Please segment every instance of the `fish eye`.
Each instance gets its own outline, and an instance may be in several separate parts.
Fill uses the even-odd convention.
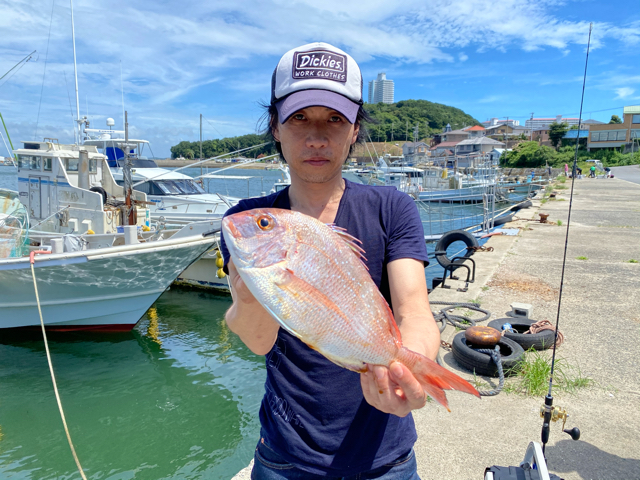
[[[257,224],[260,229],[264,231],[267,231],[272,229],[274,225],[274,222],[272,218],[268,215],[261,215],[257,220]]]

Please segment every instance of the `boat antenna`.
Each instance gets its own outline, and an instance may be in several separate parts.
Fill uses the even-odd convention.
[[[122,114],[122,119],[124,125],[125,119],[125,115],[124,96],[123,81],[122,66],[122,62],[120,59],[120,72],[121,88],[121,92]]]
[[[78,79],[77,72],[76,50],[75,33],[74,23],[73,8],[73,0],[70,0],[71,17],[72,35],[73,50],[74,66],[75,86],[76,102],[76,106],[77,138],[76,143],[79,144],[81,140],[81,123],[79,107]]]
[[[557,315],[555,329],[555,340],[553,346],[551,369],[549,381],[549,388],[545,400],[543,415],[543,423],[541,435],[543,455],[549,438],[550,430],[550,422],[552,421],[553,405],[553,400],[552,391],[555,362],[557,340],[562,298],[569,234],[574,186],[577,169],[578,150],[579,148],[581,120],[583,107],[590,43],[593,23],[590,23],[583,81],[581,101],[578,128],[578,135],[576,143],[572,173],[571,185],[565,241],[560,283]],[[578,440],[580,435],[580,431],[575,428],[571,430],[563,430],[567,433],[571,435],[574,440]]]

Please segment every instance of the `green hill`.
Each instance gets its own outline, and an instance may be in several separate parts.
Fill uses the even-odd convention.
[[[414,130],[417,123],[419,129],[418,138],[423,139],[441,131],[449,123],[453,129],[480,124],[477,120],[465,113],[460,109],[424,100],[406,100],[391,104],[365,104],[364,107],[376,123],[366,125],[372,141],[396,141],[413,140]],[[266,142],[265,135],[250,134],[242,136],[203,141],[203,158],[209,158],[246,147]],[[199,142],[183,141],[171,148],[172,157],[199,158]],[[259,149],[251,150],[242,155],[249,157],[254,157],[260,154],[270,155],[276,152],[274,145],[267,145]]]
[[[457,108],[424,100],[406,100],[391,104],[365,104],[365,109],[378,123],[367,126],[373,141],[413,141],[414,126],[418,125],[418,138],[422,139],[433,136],[434,133],[440,133],[447,124],[451,125],[452,129],[459,129],[465,126],[481,125],[476,119]]]

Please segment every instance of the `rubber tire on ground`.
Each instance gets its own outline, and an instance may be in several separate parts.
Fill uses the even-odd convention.
[[[436,244],[435,251],[436,252],[435,257],[439,264],[444,268],[445,268],[453,263],[447,256],[446,251],[450,245],[457,241],[462,241],[468,247],[478,247],[479,245],[477,239],[467,231],[461,230],[454,230],[444,233]],[[468,250],[464,257],[469,257],[473,254],[473,250]]]
[[[515,214],[515,212],[507,215],[502,215],[495,218],[494,219],[494,226],[497,226],[502,225],[506,223],[511,222]]]
[[[493,361],[489,354],[477,352],[476,349],[482,349],[487,347],[470,347],[466,339],[464,332],[460,332],[454,338],[452,345],[452,353],[457,362],[463,367],[479,375],[497,377],[498,373],[497,365]],[[515,368],[522,359],[524,351],[520,345],[508,338],[503,337],[498,344],[501,352],[504,375],[507,376],[515,374]]]
[[[528,200],[512,207],[511,210],[515,212],[516,211],[518,211],[524,208],[527,208],[532,206],[532,204],[531,200]]]
[[[99,193],[102,195],[103,199],[103,205],[107,205],[106,204],[108,197],[108,195],[105,189],[101,187],[97,187],[95,186],[90,188],[90,191],[94,192]]]
[[[511,317],[493,320],[487,325],[502,331],[502,325],[506,323],[511,324],[513,328],[517,333],[505,332],[504,336],[516,342],[525,350],[532,348],[536,350],[544,350],[552,347],[555,340],[555,332],[551,330],[544,330],[535,334],[525,334],[532,324],[536,323],[536,320],[526,319],[519,319]]]

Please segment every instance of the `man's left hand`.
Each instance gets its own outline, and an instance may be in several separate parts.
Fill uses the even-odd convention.
[[[421,408],[426,404],[427,396],[421,385],[406,366],[398,362],[393,362],[389,368],[377,365],[367,365],[368,371],[361,374],[361,384],[364,396],[368,403],[382,412],[393,414],[399,417],[405,417],[413,410]]]

